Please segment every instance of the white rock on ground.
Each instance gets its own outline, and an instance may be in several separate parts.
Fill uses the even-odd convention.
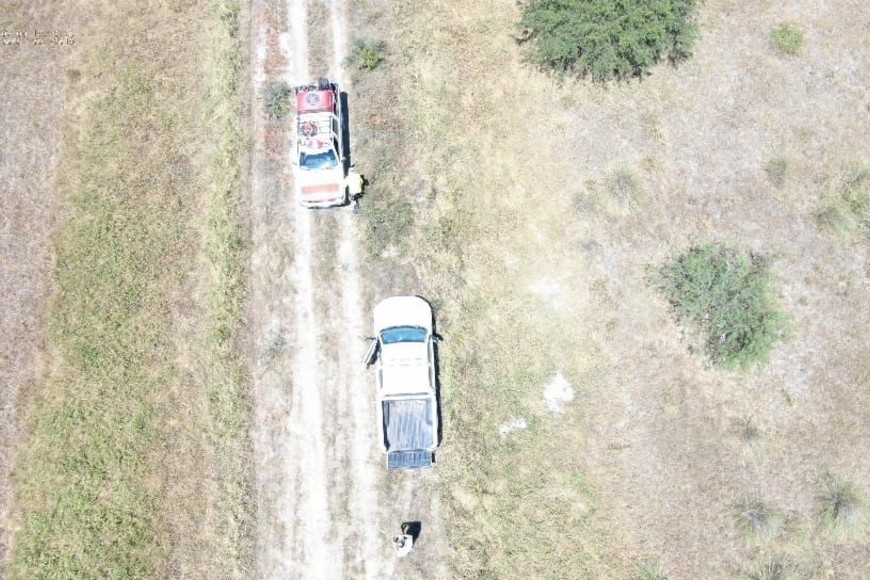
[[[504,438],[511,434],[524,429],[528,427],[526,420],[522,418],[517,418],[508,423],[502,425],[499,429],[500,435]]]
[[[555,415],[560,414],[564,412],[564,405],[572,401],[575,395],[574,390],[563,374],[559,371],[555,375],[552,380],[545,385],[543,393],[543,397],[546,404],[551,413]]]

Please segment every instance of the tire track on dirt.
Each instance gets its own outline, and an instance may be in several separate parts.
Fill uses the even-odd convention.
[[[348,562],[352,570],[361,570],[365,578],[379,578],[392,575],[392,561],[384,557],[389,552],[377,523],[380,505],[379,466],[375,461],[372,434],[376,419],[374,395],[370,392],[365,368],[360,361],[365,353],[362,338],[365,334],[363,297],[359,263],[358,248],[361,243],[356,216],[345,210],[340,217],[340,239],[337,256],[341,280],[341,312],[345,330],[342,334],[339,362],[342,376],[341,387],[348,389],[349,413],[352,419],[352,427],[347,435],[350,454],[351,492],[348,499],[351,528],[359,531],[354,538],[356,545],[345,553],[354,554],[353,562]],[[332,48],[331,75],[346,90],[350,88],[349,79],[344,75],[343,64],[346,59],[346,23],[343,3],[338,0],[330,0],[329,7],[333,43]]]

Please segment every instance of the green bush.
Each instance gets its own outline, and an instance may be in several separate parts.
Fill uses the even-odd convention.
[[[792,56],[798,54],[803,45],[804,39],[802,30],[794,24],[790,23],[784,23],[771,30],[770,36],[773,46],[782,54]]]
[[[703,332],[708,353],[714,363],[724,366],[747,366],[767,359],[774,343],[787,332],[786,316],[777,309],[771,286],[767,261],[761,256],[743,253],[731,248],[707,244],[695,247],[661,267],[656,278],[657,285],[664,292],[679,318],[690,321]]]
[[[623,79],[642,76],[648,73],[651,66],[665,59],[675,63],[688,57],[697,35],[697,26],[692,17],[698,0],[659,0],[652,2],[639,2],[631,0],[532,0],[525,9],[519,25],[526,33],[522,36],[531,40],[530,60],[548,69],[561,73],[589,76],[596,80]]]
[[[381,41],[361,39],[355,39],[352,44],[350,53],[346,60],[346,65],[358,70],[369,71],[377,69],[385,60],[385,43]]]
[[[285,82],[267,84],[264,90],[265,109],[270,119],[281,119],[291,111],[293,89]]]

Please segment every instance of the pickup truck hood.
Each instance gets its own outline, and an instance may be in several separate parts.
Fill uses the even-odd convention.
[[[375,335],[385,329],[398,326],[417,326],[432,331],[432,310],[428,303],[420,297],[414,296],[394,296],[384,300],[375,307],[373,317]]]

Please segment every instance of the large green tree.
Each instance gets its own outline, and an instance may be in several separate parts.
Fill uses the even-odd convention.
[[[531,40],[530,59],[540,65],[557,72],[591,77],[596,80],[623,79],[642,76],[648,72],[651,66],[663,60],[677,62],[688,57],[697,35],[697,26],[692,15],[699,0],[532,0],[525,9],[520,24]]]

